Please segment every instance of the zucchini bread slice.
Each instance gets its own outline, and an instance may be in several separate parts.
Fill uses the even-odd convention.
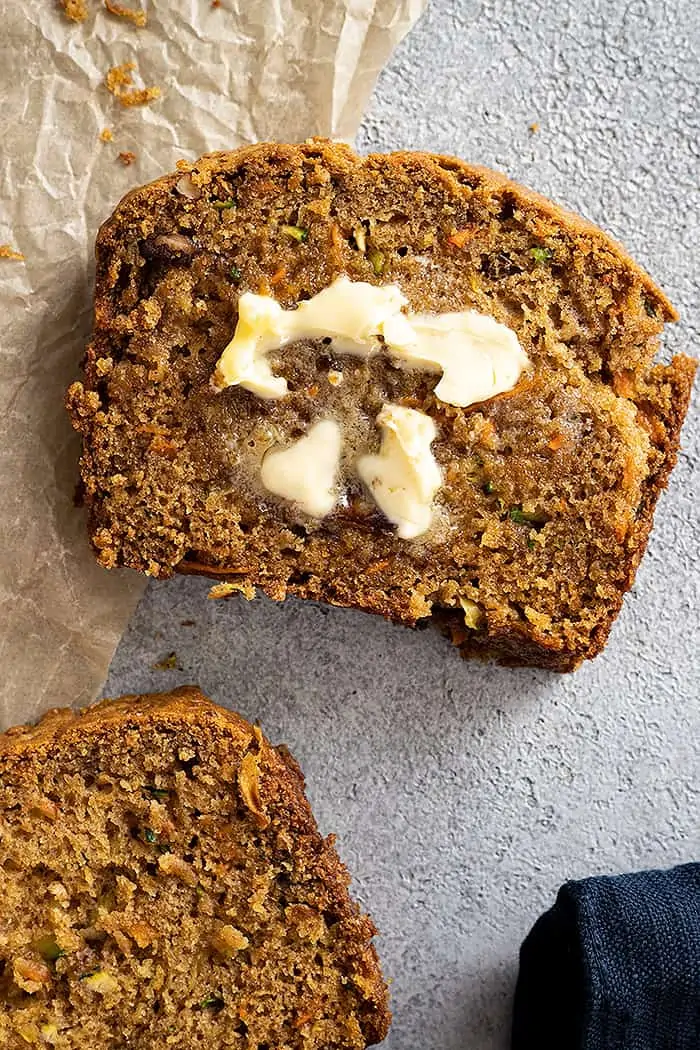
[[[376,928],[348,897],[349,878],[329,838],[321,839],[305,795],[302,773],[285,748],[273,748],[254,725],[208,701],[196,688],[181,688],[171,693],[109,700],[79,713],[53,710],[35,727],[17,727],[0,738],[0,1045],[6,1050],[48,1045],[73,1050],[162,1050],[173,1047],[239,1048],[243,1050],[357,1050],[384,1039],[389,1023],[387,992],[371,940]]]
[[[683,355],[664,365],[655,361],[663,325],[677,316],[665,296],[617,244],[593,226],[497,174],[450,158],[410,152],[359,157],[343,146],[314,139],[302,145],[261,145],[210,155],[127,195],[98,236],[94,333],[86,355],[84,381],[71,386],[67,401],[74,425],[83,433],[82,478],[92,544],[104,567],[124,565],[164,578],[176,571],[208,574],[251,597],[258,587],[276,600],[293,595],[369,610],[410,625],[433,618],[464,652],[567,671],[602,649],[646,545],[656,501],[674,465],[696,363]]]

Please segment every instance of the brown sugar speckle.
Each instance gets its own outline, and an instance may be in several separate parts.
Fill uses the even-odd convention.
[[[138,27],[143,28],[147,23],[147,15],[144,10],[131,8],[114,0],[104,0],[104,5],[108,12],[116,16],[129,20]]]
[[[82,22],[86,20],[88,16],[88,9],[86,0],[61,0],[61,6],[67,18],[75,22]]]
[[[17,251],[8,244],[2,244],[0,247],[0,259],[6,259],[18,261],[23,261],[25,257],[22,253]]]
[[[104,128],[101,132],[99,136],[100,140],[105,143],[113,142],[113,132],[108,128]]]
[[[119,154],[119,159],[124,166],[130,166],[136,159],[136,154],[131,151],[121,151]]]
[[[105,76],[105,83],[109,91],[117,98],[121,105],[128,107],[146,104],[160,97],[161,93],[160,88],[156,87],[142,88],[132,88],[133,81],[132,72],[136,67],[135,63],[128,62],[111,68]]]

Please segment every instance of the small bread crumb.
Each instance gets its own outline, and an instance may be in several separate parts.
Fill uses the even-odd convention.
[[[104,5],[108,12],[116,16],[130,20],[135,25],[141,28],[146,26],[147,22],[147,13],[143,10],[130,8],[118,2],[118,0],[104,0]]]
[[[88,16],[88,9],[86,0],[61,0],[61,5],[67,18],[75,22],[82,22],[86,20]]]
[[[527,127],[531,134],[539,133],[540,127],[539,122],[533,122]]]
[[[135,63],[128,62],[110,68],[105,77],[105,84],[109,91],[117,98],[121,105],[128,107],[146,104],[160,97],[161,92],[159,87],[140,88],[132,88],[133,80],[131,73],[136,67]]]
[[[108,128],[104,128],[101,132],[99,136],[100,140],[106,143],[113,141],[113,132]]]
[[[215,600],[229,597],[240,592],[246,600],[253,600],[256,595],[255,589],[252,585],[241,582],[227,582],[229,581],[213,585],[208,592],[208,599]]]
[[[221,0],[211,0],[211,7],[214,8],[219,8],[221,5]]]
[[[131,151],[121,151],[118,156],[121,163],[125,166],[130,166],[136,159],[136,154]]]
[[[2,244],[0,247],[0,259],[6,259],[19,261],[23,261],[25,257],[22,253],[17,251],[8,244]]]

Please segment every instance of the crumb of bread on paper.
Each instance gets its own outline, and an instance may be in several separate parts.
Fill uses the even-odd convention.
[[[104,128],[100,133],[99,138],[103,143],[107,143],[112,142],[114,137],[112,131],[108,128]]]
[[[147,22],[147,15],[144,10],[131,8],[115,0],[104,0],[104,5],[107,11],[116,16],[129,20],[138,27],[142,28],[146,26]]]
[[[136,159],[136,154],[131,151],[121,151],[118,156],[118,158],[125,167],[131,165]]]
[[[67,18],[75,22],[82,22],[86,20],[88,16],[88,8],[86,0],[61,0],[61,6]]]
[[[19,261],[23,261],[25,257],[22,253],[17,251],[8,244],[2,244],[0,247],[0,259],[5,259]]]
[[[105,84],[109,91],[117,98],[121,105],[128,107],[146,104],[157,99],[162,95],[159,87],[137,88],[132,87],[133,83],[132,71],[136,68],[135,62],[128,62],[110,68],[105,77]]]
[[[211,7],[213,8],[217,8],[221,7],[221,0],[211,0]]]
[[[529,124],[528,129],[531,134],[536,134],[540,129],[540,123],[536,121]]]

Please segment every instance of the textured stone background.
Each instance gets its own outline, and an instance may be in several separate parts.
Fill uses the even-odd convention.
[[[671,864],[700,856],[700,726],[698,452],[700,433],[696,412],[686,426],[680,464],[659,507],[651,546],[604,655],[570,677],[462,663],[438,633],[396,628],[358,613],[294,603],[207,602],[208,583],[191,578],[151,585],[113,661],[106,693],[162,689],[190,681],[262,724],[272,739],[287,741],[302,763],[321,828],[338,832],[340,850],[355,876],[355,890],[382,930],[379,946],[386,972],[393,980],[394,1026],[386,1046],[394,1050],[493,1050],[506,1046],[519,942],[564,879],[595,873]],[[436,1],[381,78],[360,136],[362,150],[413,146],[458,154],[502,169],[600,223],[622,240],[663,286],[684,315],[665,345],[698,352],[698,284],[700,7],[695,0],[488,0]],[[179,670],[155,671],[151,665],[175,649]]]

